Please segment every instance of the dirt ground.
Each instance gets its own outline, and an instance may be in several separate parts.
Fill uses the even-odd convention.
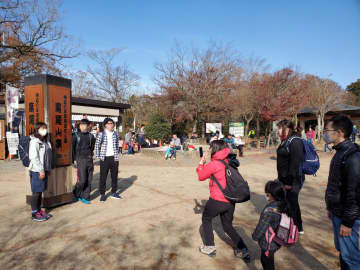
[[[138,154],[138,155],[121,157],[119,172],[119,190],[124,199],[116,200],[109,198],[103,205],[99,201],[98,187],[99,165],[95,167],[91,206],[77,202],[52,209],[53,218],[46,222],[38,223],[32,221],[30,217],[30,207],[25,204],[25,188],[23,167],[19,161],[0,162],[0,211],[1,215],[0,240],[0,269],[202,269],[262,269],[259,259],[259,249],[256,243],[251,240],[251,234],[257,223],[260,212],[265,204],[263,188],[267,180],[276,178],[276,161],[272,154],[251,155],[241,159],[241,172],[248,181],[252,192],[251,202],[236,205],[234,225],[250,249],[253,261],[248,265],[233,256],[231,240],[225,237],[219,218],[214,220],[215,241],[217,248],[217,256],[213,258],[200,254],[198,248],[202,241],[199,233],[201,222],[201,213],[209,194],[208,183],[197,181],[195,170],[197,161],[180,157],[175,161],[166,161]],[[317,177],[307,177],[300,199],[304,222],[304,234],[295,248],[283,248],[275,255],[276,269],[310,269],[314,270],[331,269],[338,269],[338,255],[333,246],[332,227],[327,217],[324,201],[324,197],[331,154],[321,153],[321,168]],[[110,182],[109,176],[107,188],[109,192]]]

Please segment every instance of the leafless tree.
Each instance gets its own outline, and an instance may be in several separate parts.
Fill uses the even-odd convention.
[[[161,95],[172,104],[171,109],[175,112],[177,121],[188,119],[193,121],[193,132],[197,132],[196,128],[200,122],[202,124],[211,119],[225,117],[229,117],[230,113],[230,108],[225,101],[227,97],[233,93],[233,85],[236,67],[238,66],[236,51],[230,47],[215,43],[210,43],[208,47],[203,50],[196,48],[188,49],[177,44],[173,50],[168,60],[165,64],[158,64],[155,66],[158,72],[158,76],[154,79],[161,90]]]
[[[60,2],[56,0],[0,0],[0,69],[3,74],[2,80],[8,82],[12,80],[17,81],[21,80],[21,77],[33,73],[41,72],[51,70],[53,74],[59,70],[55,67],[64,59],[74,57],[78,55],[77,49],[71,37],[65,34],[61,25],[61,20],[59,14],[59,10]]]
[[[118,65],[115,64],[115,59],[124,49],[114,48],[107,51],[90,51],[88,54],[89,57],[97,66],[88,66],[88,71],[94,84],[96,94],[100,98],[106,100],[110,100],[114,102],[124,102],[128,99],[130,95],[134,93],[138,85],[140,77],[138,75],[131,71],[130,67],[125,63]]]
[[[328,79],[323,79],[313,75],[308,75],[307,78],[310,83],[310,99],[309,101],[311,106],[315,109],[317,117],[318,125],[318,138],[322,139],[321,138],[323,133],[325,121],[325,114],[332,109],[334,105],[340,104],[343,100],[343,92],[341,89],[340,85],[332,80]]]

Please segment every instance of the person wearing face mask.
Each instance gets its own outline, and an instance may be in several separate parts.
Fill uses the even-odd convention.
[[[299,194],[305,180],[305,176],[302,172],[302,164],[304,157],[304,148],[303,143],[295,127],[294,123],[288,120],[283,120],[278,123],[278,132],[281,139],[281,143],[277,150],[277,164],[278,180],[283,183],[286,191],[286,198],[290,205],[293,212],[294,221],[299,230],[300,234],[304,234],[300,207],[299,202]]]
[[[282,247],[274,241],[269,242],[266,236],[266,232],[270,225],[275,231],[280,224],[281,218],[281,214],[284,213],[290,217],[292,217],[292,213],[289,205],[285,198],[285,190],[282,183],[276,180],[274,181],[269,181],[265,186],[265,196],[267,203],[261,214],[258,224],[252,235],[253,240],[258,242],[259,246],[261,250],[261,263],[264,270],[271,270],[275,269],[274,258],[275,252],[279,250]]]
[[[360,269],[360,256],[359,241],[360,219],[360,147],[352,142],[350,139],[353,127],[352,121],[346,116],[338,115],[330,119],[324,131],[324,139],[329,145],[331,142],[336,153],[331,161],[328,182],[325,195],[325,199],[329,217],[332,221],[335,247],[340,253],[339,257],[340,261],[341,269]]]
[[[47,188],[47,183],[49,174],[51,170],[52,151],[50,143],[48,139],[47,126],[44,122],[40,122],[35,125],[35,130],[34,134],[30,136],[29,151],[29,161],[30,159],[29,170],[30,177],[32,196],[31,200],[32,216],[32,220],[37,221],[44,221],[50,218],[50,215],[41,209],[42,199],[42,194]]]

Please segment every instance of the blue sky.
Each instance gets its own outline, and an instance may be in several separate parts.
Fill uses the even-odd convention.
[[[141,85],[144,90],[153,86],[152,78],[156,73],[153,63],[166,61],[168,53],[177,40],[185,45],[205,48],[210,40],[231,44],[233,48],[239,50],[243,56],[258,56],[266,59],[267,64],[271,65],[273,70],[289,65],[297,65],[302,72],[314,74],[323,77],[330,77],[344,87],[360,77],[360,0],[304,0],[300,1],[268,0],[258,1],[254,0],[240,1],[198,0],[194,1],[132,0],[108,0],[104,1],[86,0],[63,0],[63,22],[66,32],[80,41],[82,50],[86,51],[90,49],[105,50],[117,47],[126,49],[117,59],[118,63],[127,62],[133,71],[141,76]],[[85,56],[66,62],[74,69],[85,69],[90,62]]]

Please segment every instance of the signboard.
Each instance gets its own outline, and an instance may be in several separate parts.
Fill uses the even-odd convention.
[[[55,149],[56,155],[56,165],[61,166],[67,165],[71,164],[71,158],[70,154],[71,144],[71,134],[72,130],[71,121],[71,92],[70,88],[59,86],[53,85],[49,85],[49,109],[50,131],[51,141]]]
[[[17,153],[19,142],[19,138],[18,133],[16,133],[6,132],[6,137],[8,146],[9,154],[12,155],[16,155]]]
[[[72,131],[71,120],[71,80],[49,75],[35,75],[37,76],[27,77],[25,81],[25,100],[26,132],[26,136],[34,133],[36,123],[41,122],[45,122],[48,126],[48,131],[50,136],[50,140],[53,147],[56,167],[66,166],[71,164],[71,135]]]
[[[35,128],[35,124],[39,122],[44,122],[44,99],[43,86],[41,85],[33,85],[31,86],[26,86],[25,91],[25,97],[26,105],[25,103],[26,113],[25,112],[26,120],[26,135],[30,135],[34,133]]]
[[[15,110],[18,109],[19,99],[19,92],[18,88],[8,86],[7,84],[6,86],[6,94],[7,112],[7,119],[8,123],[10,123],[14,120],[13,119],[15,113]]]
[[[242,138],[245,134],[244,133],[245,131],[244,126],[244,122],[230,122],[229,125],[229,134],[234,135],[235,137],[242,136]]]
[[[220,123],[206,123],[206,133],[216,133],[216,131],[219,131],[220,134],[222,131],[222,124]]]

